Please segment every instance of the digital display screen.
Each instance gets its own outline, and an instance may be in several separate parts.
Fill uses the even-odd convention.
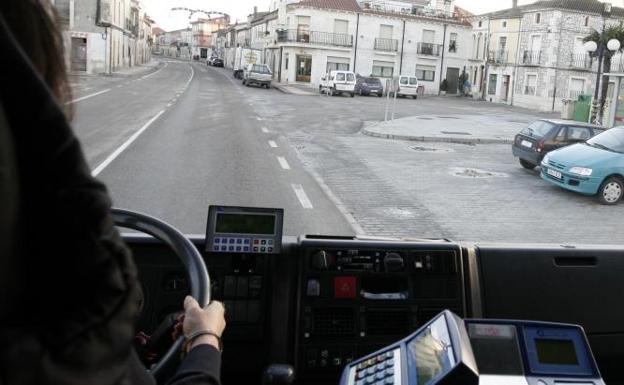
[[[216,226],[215,231],[218,233],[243,234],[275,235],[275,225],[276,219],[275,215],[244,215],[236,214],[218,213],[216,219]]]
[[[557,365],[579,365],[579,363],[573,340],[551,339],[542,339],[538,338],[534,340],[538,357],[538,361],[542,364]]]
[[[445,317],[441,316],[436,320],[420,334],[418,335],[407,344],[410,357],[408,364],[410,371],[410,377],[416,379],[416,385],[427,385],[433,383],[440,375],[449,371],[455,364],[455,358],[449,333]]]

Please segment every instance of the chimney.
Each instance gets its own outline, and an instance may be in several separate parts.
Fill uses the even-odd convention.
[[[253,12],[255,16],[257,13],[257,6],[254,6],[254,12]]]
[[[517,8],[518,4],[518,0],[512,0],[512,8],[515,8],[513,9]]]

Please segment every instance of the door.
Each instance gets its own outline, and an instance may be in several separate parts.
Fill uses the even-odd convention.
[[[584,142],[591,138],[591,130],[587,127],[572,126],[568,126],[567,133],[567,144],[580,143]]]
[[[553,130],[545,136],[545,139],[543,147],[543,155],[549,152],[568,145],[566,137],[566,133],[567,129],[564,125],[556,128],[553,133]]]
[[[71,71],[76,72],[82,72],[87,71],[87,38],[75,38],[74,36],[71,40]]]
[[[309,83],[311,80],[311,76],[312,60],[311,56],[297,55],[297,66],[296,81],[301,82],[305,82]]]
[[[298,16],[297,35],[297,41],[301,42],[310,43],[310,17],[306,16]]]
[[[501,91],[501,98],[503,101],[507,101],[508,100],[508,96],[510,81],[510,75],[503,75],[503,79]]]
[[[447,89],[447,93],[450,94],[456,94],[458,91],[458,84],[460,68],[456,68],[448,67],[447,70],[446,78],[448,87]]]

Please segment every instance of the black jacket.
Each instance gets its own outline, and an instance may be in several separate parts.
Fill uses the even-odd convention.
[[[138,361],[131,345],[137,309],[135,303],[137,284],[137,272],[130,253],[114,227],[110,212],[111,202],[104,185],[92,177],[80,147],[62,111],[24,53],[19,47],[0,14],[0,75],[0,236],[0,379],[0,384],[125,384],[133,382],[147,383],[151,381]],[[203,346],[192,350],[173,379],[173,384],[219,384],[220,353],[212,347]]]

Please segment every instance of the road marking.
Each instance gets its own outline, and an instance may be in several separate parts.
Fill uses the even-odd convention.
[[[278,156],[277,158],[279,163],[280,163],[281,167],[286,170],[290,170],[291,168],[286,159],[283,157]]]
[[[110,89],[106,89],[80,98],[75,99],[64,104],[66,104],[67,105],[75,103],[94,97],[108,92],[112,90]]]
[[[163,67],[152,73],[142,77],[139,79],[136,80],[143,80],[148,78],[156,74],[161,71],[168,66],[168,62],[165,62],[165,65]]]
[[[301,184],[292,184],[292,187],[303,208],[306,209],[313,209],[313,206],[310,200],[304,190]]]
[[[92,175],[95,177],[98,175],[109,165],[127,148],[148,128],[166,111],[162,110],[154,116],[142,127],[125,142],[118,148],[107,158],[98,166],[92,171]]]
[[[270,147],[275,148],[279,147],[278,146],[276,142],[272,140],[269,140],[268,142]]]
[[[169,103],[168,102],[167,107],[171,107],[173,103]]]
[[[264,120],[262,118],[258,117],[256,117],[256,120],[260,121]]]
[[[266,134],[270,133],[267,127],[263,127],[262,126],[261,131]]]

